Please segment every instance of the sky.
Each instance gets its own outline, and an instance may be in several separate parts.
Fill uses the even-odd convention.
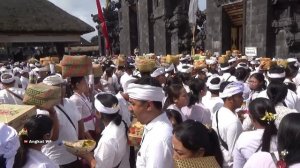
[[[77,17],[83,21],[87,23],[93,27],[97,26],[96,25],[93,21],[91,15],[92,14],[97,14],[97,12],[96,1],[94,0],[48,0],[53,3],[57,6],[61,8],[72,15]],[[206,7],[206,0],[198,0],[200,10],[204,10]],[[97,32],[96,31],[91,33],[83,35],[83,37],[89,41],[93,36],[97,35]],[[105,4],[105,0],[101,0],[101,5],[104,6]]]

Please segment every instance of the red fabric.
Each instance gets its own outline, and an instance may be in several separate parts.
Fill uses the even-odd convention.
[[[105,19],[102,12],[102,6],[101,8],[100,0],[96,0],[97,7],[98,13],[98,17],[101,24],[102,33],[103,33],[106,43],[106,49],[109,50],[110,50],[111,47],[110,44],[108,33],[106,24]]]

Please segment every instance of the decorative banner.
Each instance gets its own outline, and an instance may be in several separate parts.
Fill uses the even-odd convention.
[[[102,6],[101,8],[100,0],[96,0],[97,7],[98,13],[98,18],[101,24],[102,32],[104,36],[106,43],[106,49],[109,50],[110,50],[111,47],[110,44],[108,33],[105,19],[102,12]]]
[[[197,19],[196,15],[198,8],[198,0],[190,0],[189,9],[188,16],[189,14],[189,23],[194,24],[196,24],[196,17]]]

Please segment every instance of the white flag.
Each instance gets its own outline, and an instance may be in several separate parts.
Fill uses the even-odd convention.
[[[198,0],[190,0],[189,9],[189,14],[188,12],[189,18],[189,23],[194,24],[196,24],[196,13],[198,9]]]

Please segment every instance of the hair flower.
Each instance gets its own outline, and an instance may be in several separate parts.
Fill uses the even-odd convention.
[[[280,152],[280,156],[283,158],[284,158],[290,153],[286,150],[284,150]]]
[[[19,132],[19,136],[24,135],[28,135],[28,132],[26,128],[21,128],[23,129]]]
[[[261,120],[266,121],[267,121],[269,125],[269,121],[270,123],[271,121],[275,121],[276,117],[276,114],[274,114],[270,112],[265,112],[265,114],[261,119]]]

